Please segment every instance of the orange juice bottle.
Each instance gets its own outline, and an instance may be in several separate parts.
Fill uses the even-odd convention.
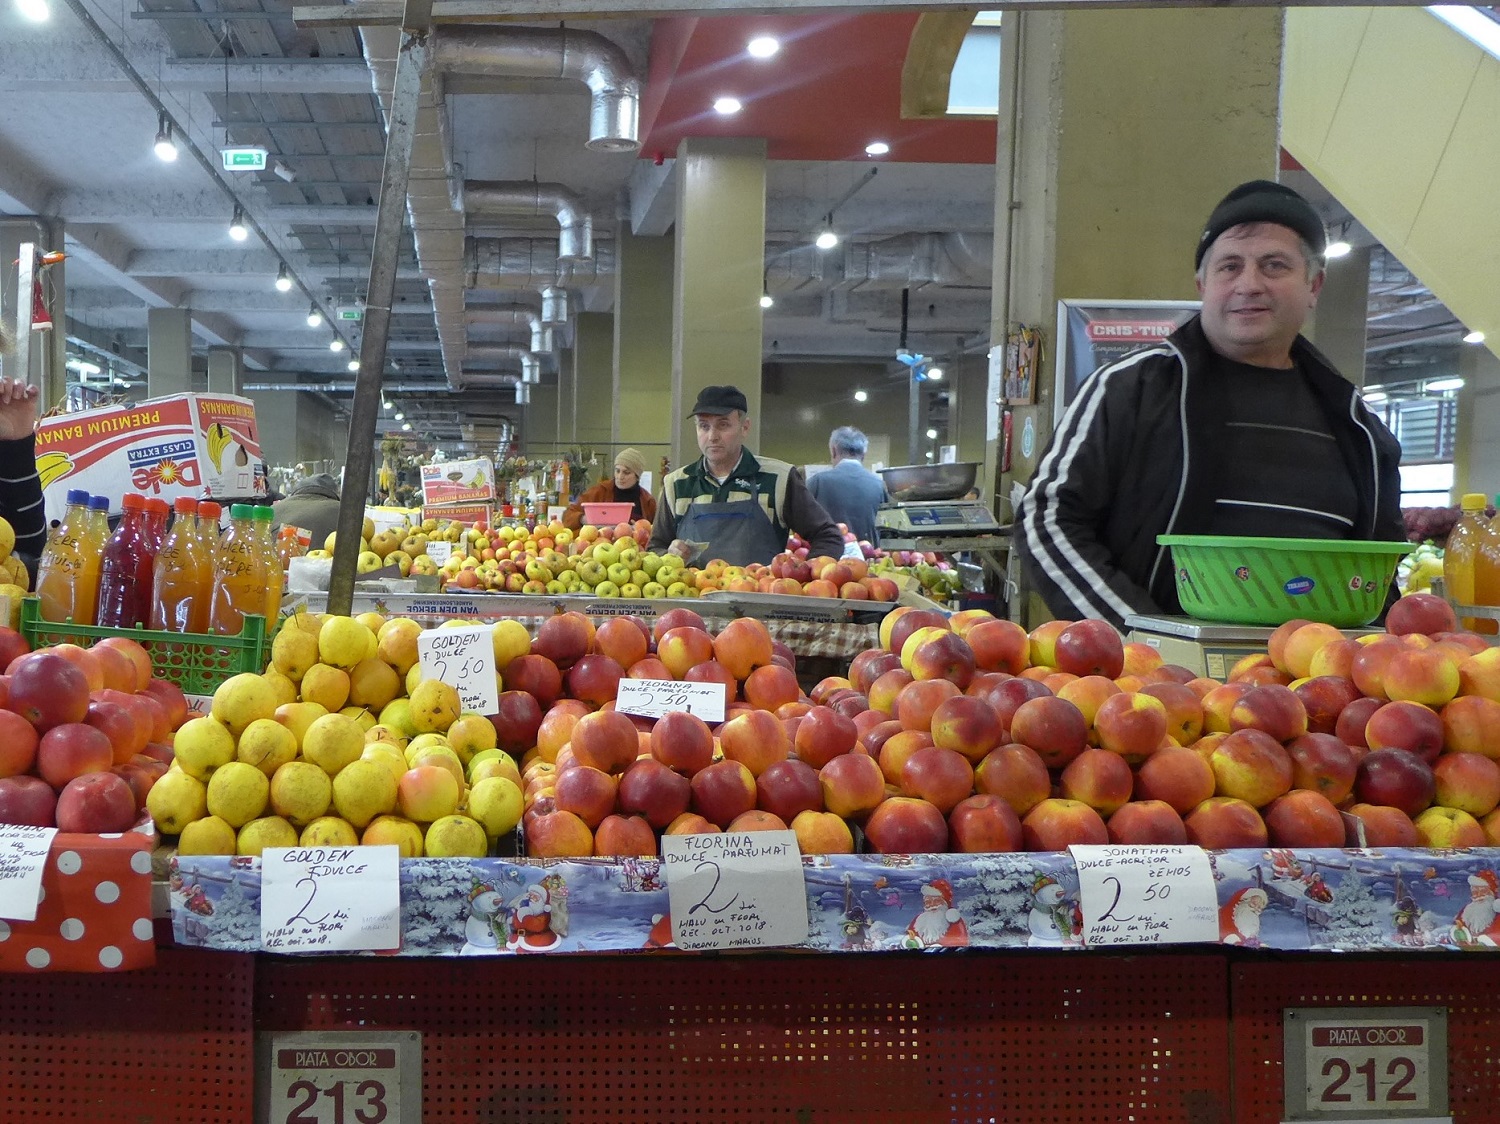
[[[1443,558],[1443,576],[1447,595],[1457,604],[1472,605],[1476,603],[1476,567],[1479,548],[1488,532],[1488,523],[1483,514],[1488,498],[1482,493],[1467,493],[1461,497],[1461,517],[1448,537]],[[1463,628],[1475,629],[1476,618],[1463,618],[1461,622]]]
[[[236,504],[231,507],[230,527],[220,542],[214,571],[212,605],[208,631],[221,635],[237,635],[242,631],[245,614],[262,614],[266,609],[268,577],[265,556],[256,533],[252,505]]]
[[[36,590],[40,600],[39,612],[42,618],[51,621],[65,621],[71,619],[78,623],[93,623],[79,615],[80,575],[83,565],[80,546],[89,517],[88,507],[89,495],[85,490],[75,489],[67,491],[65,514],[59,525],[51,534],[40,558]]]
[[[269,506],[261,505],[253,507],[253,517],[257,540],[266,565],[266,593],[264,613],[268,632],[273,627],[279,615],[285,579],[285,570],[271,534],[271,526],[275,515]]]
[[[1487,525],[1479,541],[1474,560],[1474,604],[1495,607],[1500,606],[1500,517]],[[1476,619],[1473,625],[1473,631],[1495,635],[1498,626],[1496,621],[1487,619]]]
[[[80,543],[80,551],[83,562],[79,577],[80,594],[78,608],[83,616],[79,618],[80,623],[96,623],[103,553],[111,534],[108,519],[110,502],[107,496],[91,496],[89,502],[89,514]]]
[[[199,543],[199,535],[195,512],[197,504],[191,497],[180,497],[173,503],[174,519],[157,554],[154,568],[151,607],[151,628],[175,632],[205,631],[204,627],[194,627],[200,618],[206,623],[211,590],[211,572],[206,570]]]
[[[290,526],[283,526],[280,530],[276,544],[278,563],[284,574],[289,567],[290,560],[295,557],[300,557],[306,554],[307,548],[299,539],[297,528]]]

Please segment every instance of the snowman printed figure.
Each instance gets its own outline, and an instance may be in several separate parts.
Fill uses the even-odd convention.
[[[1062,886],[1048,874],[1039,873],[1030,887],[1033,901],[1028,917],[1028,947],[1060,947],[1081,943],[1082,915],[1077,903],[1068,899]]]
[[[459,955],[483,955],[498,950],[504,936],[504,923],[501,917],[504,902],[497,890],[491,885],[475,880],[469,895],[469,913],[465,923],[465,942]]]

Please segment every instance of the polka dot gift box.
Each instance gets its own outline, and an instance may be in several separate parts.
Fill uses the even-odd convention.
[[[155,835],[132,832],[122,835],[56,834],[43,871],[41,899],[35,921],[0,920],[0,972],[66,971],[75,972],[122,971],[153,966],[156,959],[151,907],[151,855]]]

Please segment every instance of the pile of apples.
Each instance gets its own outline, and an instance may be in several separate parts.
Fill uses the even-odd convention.
[[[188,716],[188,703],[177,685],[154,676],[149,653],[133,639],[107,638],[88,650],[70,643],[32,650],[19,632],[0,626],[0,742],[0,823],[56,828],[66,832],[115,833],[131,829],[145,813],[150,792],[172,763],[174,732]]]
[[[594,593],[601,596],[662,597],[683,572],[679,560],[643,552],[652,528],[648,520],[605,527],[584,524],[576,534],[561,524],[503,525],[491,529],[479,524],[462,535],[453,554],[438,572],[441,587],[451,590],[552,595]],[[667,581],[658,581],[658,571],[665,567]]]
[[[216,689],[209,714],[191,719],[176,732],[174,771],[153,791],[149,806],[158,830],[174,837],[182,854],[260,855],[266,847],[395,844],[403,857],[482,857],[519,822],[522,810],[519,765],[498,748],[495,720],[462,711],[458,694],[451,685],[422,677],[416,648],[421,627],[409,618],[304,614],[287,617],[273,642],[270,665],[264,673],[234,675]],[[522,649],[529,649],[529,634],[516,622],[504,622],[495,629],[496,661],[512,656],[518,631]]]

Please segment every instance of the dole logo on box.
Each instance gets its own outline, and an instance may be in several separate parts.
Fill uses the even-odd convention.
[[[202,484],[201,470],[196,455],[196,446],[192,440],[181,440],[127,450],[133,487],[138,491],[160,492],[164,486],[195,488]]]

